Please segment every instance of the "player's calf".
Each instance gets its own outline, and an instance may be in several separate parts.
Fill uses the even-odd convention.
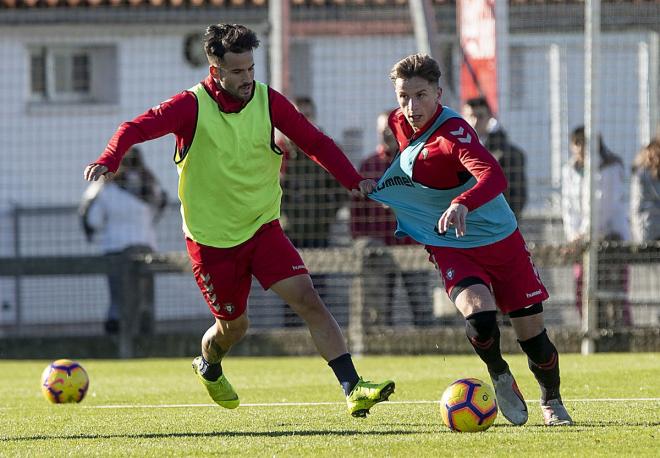
[[[559,356],[556,348],[547,335],[544,329],[540,334],[527,340],[519,342],[521,347],[528,357],[528,365],[538,382],[541,390],[541,409],[545,426],[560,426],[573,424],[572,419],[561,401],[560,386]]]
[[[540,334],[527,340],[519,342],[522,349],[528,356],[528,365],[540,386],[542,403],[546,403],[551,400],[561,399],[560,392],[560,381],[559,356],[556,348],[548,337],[545,328]]]
[[[528,413],[526,404],[508,367],[507,363],[502,357],[500,346],[500,334],[496,319],[496,311],[489,310],[475,313],[466,317],[466,334],[476,353],[486,364],[494,386],[499,410],[508,421],[515,425],[522,425],[528,420]]]
[[[489,373],[494,374],[504,373],[508,370],[508,366],[501,354],[500,341],[500,332],[497,324],[496,317],[497,312],[493,310],[491,311],[483,311],[472,314],[465,318],[466,324],[466,334],[472,346],[477,354],[487,366]]]

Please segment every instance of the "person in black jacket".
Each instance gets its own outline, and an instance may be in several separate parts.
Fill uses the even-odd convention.
[[[475,97],[467,100],[463,108],[463,116],[470,123],[477,133],[481,142],[495,157],[503,170],[508,182],[508,186],[503,195],[519,221],[527,199],[527,184],[525,166],[525,153],[518,147],[510,142],[508,136],[500,124],[493,116],[487,101],[484,97]]]

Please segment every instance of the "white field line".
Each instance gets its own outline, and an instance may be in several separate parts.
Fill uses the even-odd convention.
[[[133,404],[103,405],[93,406],[85,405],[80,407],[87,409],[164,409],[185,408],[218,407],[213,403],[206,403],[204,404]],[[344,405],[344,402],[279,402],[275,403],[249,403],[241,404],[240,407],[284,407],[307,406]],[[582,399],[564,399],[564,402],[572,403],[623,402],[660,402],[660,397],[654,397],[652,398],[604,398]],[[412,400],[408,401],[388,401],[379,405],[418,404],[438,404],[439,400]],[[0,411],[22,409],[22,407],[10,407],[0,406]],[[525,400],[529,404],[537,404],[540,400]]]
[[[160,404],[138,405],[112,405],[84,406],[84,408],[93,409],[115,409],[148,408],[183,408],[206,407],[217,407],[216,404],[208,403],[210,404]],[[240,407],[281,407],[304,406],[343,405],[343,402],[281,402],[277,403],[249,403],[241,404]],[[564,402],[580,402],[584,403],[597,402],[660,402],[660,398],[596,398],[592,399],[564,399]],[[438,400],[414,400],[410,401],[388,401],[379,405],[410,404],[439,404]],[[529,404],[537,404],[540,400],[525,400]]]

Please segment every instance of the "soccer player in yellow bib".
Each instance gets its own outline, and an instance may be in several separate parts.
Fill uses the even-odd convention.
[[[279,181],[282,156],[273,139],[274,129],[278,129],[354,194],[365,195],[375,189],[375,182],[361,177],[334,142],[310,123],[282,94],[254,79],[253,51],[260,44],[253,30],[237,24],[218,24],[207,27],[203,43],[209,66],[209,74],[203,81],[165,101],[119,127],[99,158],[85,169],[84,177],[91,181],[114,174],[127,150],[135,144],[173,133],[176,139],[175,161],[179,175],[178,191],[188,254],[196,280],[215,320],[202,339],[202,354],[193,360],[193,369],[216,403],[230,410],[239,406],[239,396],[224,375],[221,362],[230,349],[244,336],[248,328],[247,301],[253,274],[265,289],[272,289],[306,322],[317,349],[333,370],[346,395],[349,412],[355,417],[365,417],[376,403],[386,400],[394,391],[395,383],[390,380],[378,383],[366,381],[358,376],[339,326],[315,290],[306,267],[298,252],[283,232],[279,222],[282,191]]]

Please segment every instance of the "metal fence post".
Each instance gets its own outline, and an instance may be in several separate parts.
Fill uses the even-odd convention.
[[[595,336],[597,328],[598,298],[597,290],[598,269],[597,264],[598,260],[597,249],[597,242],[592,240],[582,256],[583,272],[582,315],[582,326],[583,337],[581,345],[581,354],[590,354],[595,353]]]
[[[23,318],[22,301],[22,277],[20,273],[14,276],[15,309],[15,325],[14,330],[17,335],[21,335],[22,331]],[[21,257],[21,226],[20,222],[21,214],[21,208],[17,205],[13,205],[12,214],[14,238],[14,256],[18,261]]]
[[[585,143],[584,147],[586,151],[584,168],[585,182],[583,193],[588,193],[588,199],[584,200],[588,206],[589,225],[588,246],[583,258],[584,277],[583,292],[583,317],[582,330],[584,331],[582,343],[582,354],[590,354],[595,352],[594,331],[597,325],[598,307],[597,295],[598,291],[598,233],[597,229],[598,213],[596,195],[595,175],[597,170],[597,157],[600,146],[599,121],[599,85],[600,45],[600,0],[586,0],[585,5],[585,103],[584,115]]]
[[[353,261],[355,264],[355,268],[351,269],[355,274],[352,281],[351,292],[349,299],[349,316],[348,335],[351,347],[351,352],[355,355],[363,354],[365,349],[364,334],[365,336],[364,323],[364,261],[366,248],[364,244],[355,244],[355,248],[353,252]]]
[[[111,269],[121,277],[121,293],[120,312],[118,340],[118,356],[123,359],[131,358],[135,356],[134,341],[137,331],[137,325],[136,312],[139,308],[141,298],[139,284],[140,279],[138,275],[137,262],[129,255],[124,253],[113,259]]]

